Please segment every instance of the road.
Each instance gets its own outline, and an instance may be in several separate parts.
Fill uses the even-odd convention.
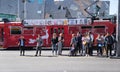
[[[31,50],[26,51],[25,56],[19,56],[19,50],[14,51],[10,50],[11,51],[6,50],[2,50],[1,52],[0,50],[0,72],[120,72],[120,59],[112,59],[104,57],[95,57],[97,56],[90,57],[92,56],[85,57],[87,56],[83,57],[80,56],[72,57],[67,56],[69,52],[67,51],[63,51],[63,56],[53,56],[50,50],[44,51],[42,51],[42,56],[38,56],[36,57],[34,56],[35,52],[33,49],[33,51]]]

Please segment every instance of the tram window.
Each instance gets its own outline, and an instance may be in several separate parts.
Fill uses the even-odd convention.
[[[33,34],[33,27],[24,27],[24,34]]]
[[[91,26],[83,26],[80,28],[85,29],[89,29],[93,27]]]
[[[97,33],[105,33],[105,26],[94,26],[94,32]]]
[[[33,27],[24,27],[24,29],[31,30],[29,29],[33,29]]]
[[[35,27],[33,30],[35,29],[37,31],[34,31],[36,35],[37,34],[44,35],[46,30],[44,26],[39,26],[41,27]]]
[[[94,28],[105,28],[105,26],[94,26]]]
[[[51,34],[53,34],[53,28],[51,28]]]
[[[70,26],[69,28],[69,32],[70,34],[75,33],[77,33],[79,30],[79,26]]]
[[[0,42],[3,42],[4,40],[3,28],[1,28],[0,31]]]
[[[62,28],[62,32],[64,35],[64,28]]]
[[[11,27],[11,34],[21,34],[21,28],[16,26],[17,27],[13,26],[15,27]]]
[[[60,28],[58,28],[58,33],[60,33]]]
[[[57,29],[55,29],[54,28],[53,33],[57,33]]]

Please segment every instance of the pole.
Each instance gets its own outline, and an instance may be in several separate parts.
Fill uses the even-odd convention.
[[[43,19],[45,19],[46,9],[45,11],[46,7],[46,0],[42,0],[44,1],[43,8]]]
[[[116,56],[119,57],[120,57],[120,0],[118,0],[118,13],[117,17],[118,15],[117,20],[117,34],[118,32],[117,39],[117,49]]]
[[[18,5],[17,8],[18,6],[17,12],[18,14],[17,15],[19,19],[19,0],[18,1]]]
[[[25,20],[27,16],[26,11],[27,13],[26,6],[27,0],[25,0],[24,3],[24,18]]]

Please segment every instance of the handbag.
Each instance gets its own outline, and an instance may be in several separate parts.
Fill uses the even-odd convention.
[[[98,47],[102,47],[102,44],[100,43],[99,42]]]
[[[86,45],[87,42],[85,41],[83,41],[83,45]]]

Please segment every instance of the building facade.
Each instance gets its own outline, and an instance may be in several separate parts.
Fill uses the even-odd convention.
[[[51,18],[56,19],[63,19],[70,18],[68,19],[73,18],[71,19],[77,18],[90,17],[90,15],[83,9],[87,8],[87,10],[90,14],[94,16],[95,14],[99,14],[97,15],[101,17],[106,16],[110,15],[109,14],[109,8],[110,2],[108,1],[101,1],[94,3],[96,1],[92,0],[0,0],[0,13],[8,14],[12,14],[18,16],[21,20],[26,19],[47,19]],[[100,12],[97,12],[98,11]]]

